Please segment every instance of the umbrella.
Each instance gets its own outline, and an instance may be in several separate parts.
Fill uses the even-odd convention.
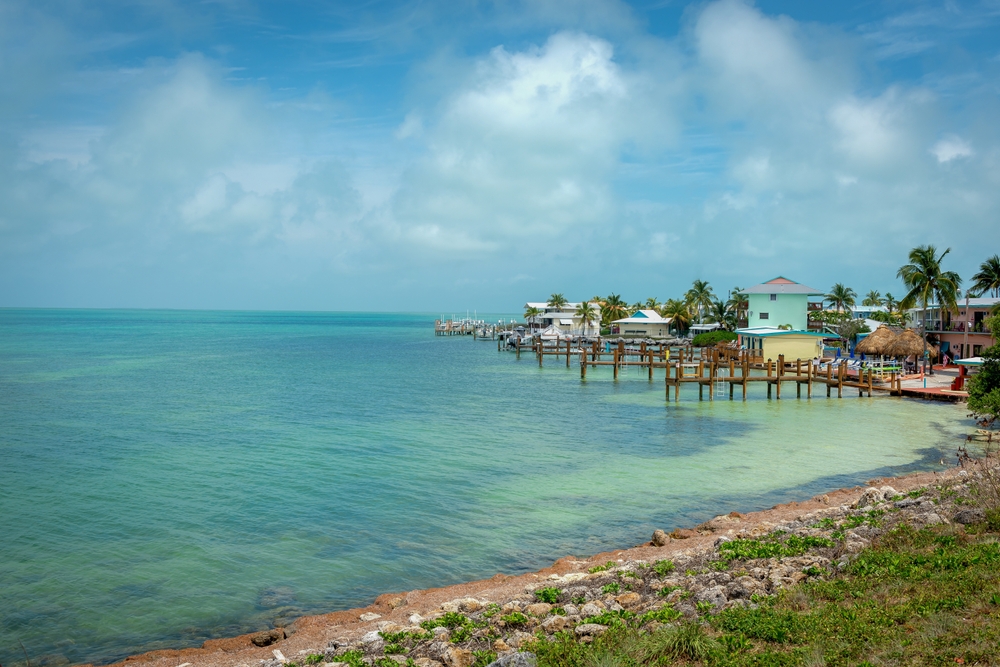
[[[899,356],[903,357],[910,356],[921,358],[924,352],[924,342],[920,336],[912,329],[907,329],[898,336],[896,341],[891,347],[889,351],[892,356]],[[927,348],[930,355],[935,357],[935,349],[928,343]]]
[[[898,337],[887,325],[883,324],[878,327],[874,332],[866,336],[855,348],[856,351],[864,354],[875,355],[890,356],[892,347],[897,341]]]

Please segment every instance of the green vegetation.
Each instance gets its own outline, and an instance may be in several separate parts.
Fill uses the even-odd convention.
[[[600,565],[592,567],[587,571],[590,573],[595,573],[608,570],[616,566],[616,563],[613,561],[607,561],[604,565]]]
[[[497,655],[495,652],[487,650],[473,650],[473,655],[475,659],[471,667],[485,667],[497,659]]]
[[[601,590],[603,594],[616,593],[621,592],[621,585],[617,582],[611,582],[611,583],[604,585]]]
[[[539,667],[659,667],[696,664],[714,667],[805,665],[910,665],[999,664],[996,648],[1000,643],[1000,549],[999,536],[980,525],[968,533],[944,525],[918,530],[903,525],[885,534],[877,545],[861,552],[844,570],[828,579],[799,584],[772,598],[758,599],[757,607],[736,607],[679,624],[675,616],[668,626],[642,633],[642,624],[654,619],[625,612],[603,614],[587,621],[606,624],[610,629],[588,645],[576,642],[570,633],[562,633],[550,641],[538,640],[529,648],[538,655]],[[782,545],[789,551],[798,551],[785,539],[746,541],[731,549],[755,554]],[[663,619],[677,613],[667,607]]]
[[[692,345],[699,347],[713,346],[720,342],[731,341],[737,340],[738,336],[734,332],[723,330],[716,330],[695,335],[692,341]]]
[[[660,576],[664,576],[674,571],[675,566],[672,560],[658,560],[653,566],[653,571]]]
[[[508,626],[515,627],[527,624],[529,620],[525,614],[516,611],[507,615],[501,616],[501,620]]]
[[[734,560],[746,560],[787,557],[800,555],[811,549],[833,547],[834,543],[826,538],[792,535],[782,540],[783,536],[779,531],[761,539],[738,539],[723,543],[719,548],[721,560],[728,562]]]
[[[313,665],[324,661],[324,654],[311,654],[306,657],[305,662],[308,665]]]
[[[337,656],[337,661],[346,663],[351,667],[368,667],[367,663],[364,660],[364,653],[360,650],[349,650]]]
[[[992,427],[1000,416],[1000,344],[984,349],[981,355],[984,362],[978,373],[970,378],[967,384],[967,389],[969,394],[968,407],[976,416],[984,428]],[[1000,317],[992,317],[987,320],[992,332],[1000,331]]]
[[[556,604],[561,593],[562,593],[561,589],[553,587],[548,587],[540,589],[534,591],[534,595],[538,601],[550,604]]]

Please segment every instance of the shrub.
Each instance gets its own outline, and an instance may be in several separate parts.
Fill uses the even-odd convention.
[[[540,589],[534,591],[534,595],[538,601],[550,604],[554,604],[558,602],[559,595],[562,593],[561,589],[553,587],[548,587]]]
[[[737,335],[733,332],[722,330],[716,330],[696,335],[692,340],[692,345],[698,347],[713,346],[720,342],[724,342],[737,340]]]

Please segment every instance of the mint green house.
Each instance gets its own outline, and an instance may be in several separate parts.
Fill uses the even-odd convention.
[[[823,292],[779,276],[766,282],[743,290],[740,294],[746,295],[748,300],[748,329],[763,328],[789,328],[795,331],[808,331],[808,314],[810,297],[822,296]]]

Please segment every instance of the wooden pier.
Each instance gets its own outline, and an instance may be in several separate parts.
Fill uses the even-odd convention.
[[[763,358],[761,351],[726,348],[697,348],[642,342],[636,347],[629,347],[621,340],[614,346],[598,340],[560,340],[547,342],[535,340],[530,347],[542,367],[546,356],[565,359],[566,368],[577,358],[582,378],[586,378],[588,367],[611,366],[616,380],[622,370],[630,368],[646,369],[649,381],[653,381],[655,369],[664,369],[666,399],[678,401],[682,385],[697,385],[700,400],[704,400],[707,387],[709,400],[726,396],[733,401],[737,385],[745,402],[749,386],[759,382],[766,386],[768,398],[781,399],[783,385],[795,383],[796,398],[801,398],[805,387],[806,398],[812,398],[815,385],[825,386],[827,398],[836,390],[837,398],[843,397],[845,389],[857,389],[859,396],[871,396],[874,391],[885,391],[892,395],[902,395],[901,376],[894,373],[882,377],[873,369],[849,370],[845,362],[818,364],[811,360],[788,361],[782,356],[775,360]],[[518,342],[514,351],[520,356],[522,346]]]

